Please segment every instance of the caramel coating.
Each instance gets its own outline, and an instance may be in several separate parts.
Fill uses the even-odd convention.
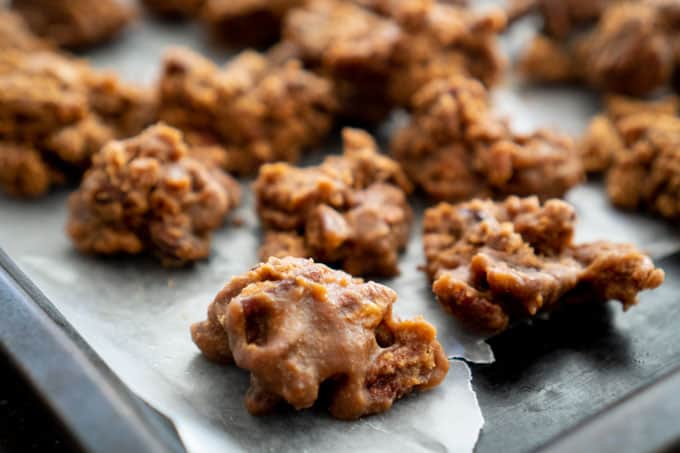
[[[5,138],[28,139],[47,135],[52,131],[72,124],[84,118],[88,113],[88,103],[87,92],[81,84],[84,67],[50,52],[27,53],[15,51],[5,51],[0,56],[0,135]]]
[[[12,0],[11,5],[14,10],[21,14],[34,32],[60,47],[71,48],[81,48],[101,43],[116,37],[133,18],[135,14],[134,8],[124,1],[113,0]]]
[[[296,232],[270,230],[265,233],[262,245],[259,250],[259,255],[261,259],[267,259],[270,257],[284,258],[289,256],[294,257],[307,257],[312,256],[312,253],[305,243],[305,238]],[[344,218],[342,220],[342,225],[344,225]]]
[[[411,392],[431,389],[441,383],[448,370],[448,362],[433,327],[421,318],[403,321],[393,317],[392,308],[397,296],[391,289],[373,282],[365,282],[307,259],[288,257],[283,259],[271,258],[242,276],[234,277],[215,298],[208,308],[208,320],[192,325],[192,339],[207,358],[224,363],[232,362],[251,373],[251,385],[246,395],[245,404],[249,412],[259,415],[271,412],[280,402],[285,402],[299,410],[311,407],[318,400],[328,401],[328,409],[334,417],[348,420],[388,410],[396,400]]]
[[[90,156],[109,140],[138,132],[153,120],[155,113],[155,102],[152,94],[142,89],[124,84],[112,75],[94,70],[84,62],[46,50],[36,50],[29,53],[14,49],[0,51],[0,147],[8,164],[1,169],[0,187],[9,194],[22,197],[37,197],[47,192],[52,185],[61,183],[66,177],[77,178],[90,164]]]
[[[341,105],[343,115],[367,121],[379,121],[395,106],[407,106],[413,93],[424,84],[432,80],[457,74],[473,75],[489,85],[497,81],[505,63],[498,49],[497,36],[505,25],[505,15],[500,11],[478,12],[448,3],[426,0],[399,2],[376,0],[359,0],[352,2],[333,0],[313,0],[289,12],[284,21],[284,39],[296,49],[296,54],[310,67],[332,80]]]
[[[584,169],[589,173],[598,173],[606,171],[610,168],[614,161],[616,155],[620,153],[624,148],[624,144],[613,121],[606,114],[601,114],[592,118],[584,135],[581,141],[580,147]]]
[[[677,97],[669,96],[656,100],[638,100],[621,96],[608,96],[606,100],[606,112],[596,116],[592,119],[580,143],[580,147],[585,170],[591,173],[599,173],[608,171],[618,158],[623,158],[631,144],[626,142],[625,136],[631,136],[632,129],[637,129],[651,127],[660,117],[662,122],[664,117],[677,115],[680,103]]]
[[[391,276],[398,273],[398,257],[408,240],[412,215],[406,196],[411,188],[399,165],[390,159],[379,154],[375,143],[369,135],[360,130],[344,129],[343,134],[345,149],[343,156],[332,156],[316,167],[298,168],[285,164],[269,164],[262,167],[254,185],[258,214],[267,232],[259,255],[263,261],[272,256],[282,257],[287,256],[311,257],[327,263],[335,263],[354,275],[374,275]]]
[[[70,196],[67,232],[80,252],[104,255],[150,253],[156,255],[164,266],[180,266],[209,256],[211,232],[221,226],[225,217],[239,202],[239,185],[219,169],[191,158],[179,131],[161,124],[149,128],[137,136],[126,140],[109,142],[93,159],[93,165],[86,173],[79,189]]]
[[[674,95],[648,102],[619,96],[610,96],[607,100],[607,112],[593,118],[581,142],[581,151],[586,169],[594,173],[607,173],[607,191],[613,204],[620,208],[632,210],[643,209],[670,219],[680,218],[680,119],[678,112],[680,101]]]
[[[18,50],[28,52],[43,50],[50,50],[50,44],[46,41],[33,34],[24,20],[20,15],[8,10],[0,9],[0,51],[9,50]]]
[[[206,0],[201,10],[201,16],[204,21],[211,26],[216,34],[227,41],[235,44],[260,46],[273,43],[280,38],[282,21],[286,13],[293,8],[302,5],[305,0]]]
[[[670,219],[680,219],[680,118],[672,115],[654,115],[650,117],[635,115],[622,120],[620,127],[627,147],[617,154],[614,163],[607,176],[607,191],[611,200],[616,206],[626,209],[645,209]]]
[[[597,26],[577,48],[577,64],[584,69],[584,79],[593,87],[600,90],[639,96],[649,93],[658,88],[669,84],[675,63],[669,32],[663,25],[659,9],[647,4],[622,3],[607,9]]]
[[[490,110],[487,91],[478,81],[461,77],[432,82],[421,89],[413,98],[413,113],[410,123],[397,132],[392,141],[391,150],[411,179],[429,195],[438,200],[457,201],[477,196],[538,195],[543,198],[560,197],[583,179],[583,173],[578,153],[569,138],[544,130],[527,135],[515,134],[510,130],[505,121],[494,116]]]
[[[141,0],[141,2],[145,7],[154,13],[162,16],[175,17],[187,17],[194,16],[198,13],[205,2],[205,0]]]
[[[660,286],[664,279],[663,271],[654,267],[651,259],[630,244],[620,244],[604,241],[581,244],[572,244],[575,216],[573,208],[565,202],[552,199],[541,205],[536,197],[525,198],[511,197],[501,203],[476,199],[469,202],[453,205],[443,203],[426,211],[424,219],[424,243],[428,274],[433,282],[433,290],[438,300],[447,311],[469,324],[486,331],[503,331],[514,320],[532,317],[570,303],[600,303],[612,299],[620,300],[626,310],[637,303],[637,293]]]
[[[152,89],[124,83],[113,73],[109,72],[89,70],[84,72],[83,77],[88,90],[88,98],[91,110],[108,126],[113,128],[116,137],[123,138],[137,134],[157,120],[158,113],[157,96]]]
[[[59,175],[53,175],[51,169],[44,161],[39,151],[26,144],[0,141],[0,186],[8,195],[16,197],[37,197],[47,192],[54,179],[59,179]]]
[[[276,161],[295,162],[302,151],[316,144],[324,137],[331,127],[335,102],[328,82],[302,69],[299,62],[292,60],[278,66],[264,56],[252,51],[243,52],[221,69],[205,58],[186,49],[172,49],[166,56],[160,84],[160,119],[186,132],[190,145],[207,146],[222,153],[221,160],[226,170],[242,174],[253,174],[262,163]]]
[[[0,186],[4,192],[12,196],[33,198],[45,194],[53,184],[61,182],[64,178],[62,171],[57,168],[51,158],[52,154],[49,144],[56,146],[54,154],[67,156],[69,160],[62,163],[78,167],[83,161],[84,150],[76,149],[64,154],[60,148],[72,147],[57,136],[64,130],[82,122],[89,114],[87,95],[79,84],[79,69],[68,62],[48,52],[37,52],[30,55],[19,51],[7,50],[0,53],[0,162]]]
[[[527,47],[519,57],[518,68],[519,72],[526,78],[532,81],[550,84],[555,84],[569,82],[576,82],[580,80],[580,75],[572,53],[564,44],[553,38],[541,35],[537,35],[529,43]]]
[[[566,38],[573,32],[583,26],[595,22],[602,15],[609,6],[621,0],[510,0],[508,14],[511,20],[515,20],[528,14],[537,13],[543,18],[543,33],[548,36],[562,40]]]
[[[650,99],[643,100],[622,96],[613,95],[605,98],[606,110],[609,117],[616,121],[628,116],[637,114],[654,115],[677,115],[680,108],[680,98],[671,95],[656,99],[648,100]]]
[[[599,91],[641,96],[651,93],[661,87],[668,86],[680,62],[680,4],[671,0],[642,0],[637,2],[623,1],[587,2],[594,13],[588,17],[598,19],[594,27],[584,32],[572,32],[573,27],[562,24],[559,33],[552,33],[548,27],[547,34],[537,36],[520,58],[520,70],[530,80],[552,83],[556,82],[581,81]],[[571,2],[550,2],[566,6]],[[557,16],[566,18],[566,13],[562,11]]]
[[[180,17],[196,17],[209,27],[214,35],[229,45],[242,46],[255,46],[260,47],[272,44],[280,38],[283,18],[288,11],[303,4],[305,0],[141,0],[146,8],[159,15],[175,18]]]

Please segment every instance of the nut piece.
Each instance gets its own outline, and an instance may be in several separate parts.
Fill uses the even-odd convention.
[[[498,48],[497,37],[505,25],[505,16],[501,11],[495,10],[483,13],[448,3],[428,0],[416,0],[405,2],[374,0],[358,0],[354,2],[335,0],[311,0],[287,14],[284,23],[284,39],[306,64],[332,81],[344,116],[369,121],[380,121],[395,106],[406,106],[415,91],[429,81],[457,74],[470,75],[491,84],[497,81],[505,65]]]
[[[135,15],[134,8],[130,6],[128,2],[117,0],[11,0],[11,7],[21,14],[34,32],[60,47],[71,48],[81,48],[101,43],[116,37]]]
[[[328,82],[302,69],[299,61],[291,60],[280,65],[253,51],[243,52],[221,69],[205,58],[186,49],[172,49],[166,56],[160,83],[160,119],[186,132],[187,140],[191,145],[210,148],[222,156],[221,160],[226,170],[242,174],[253,174],[262,163],[276,161],[295,162],[303,150],[317,144],[330,130],[335,103]]]
[[[6,49],[0,53],[0,153],[6,155],[0,157],[6,165],[0,167],[0,188],[13,196],[36,197],[47,192],[52,185],[61,183],[65,178],[77,179],[90,164],[90,156],[111,139],[136,133],[152,122],[155,115],[155,100],[149,91],[126,85],[110,74],[96,71],[82,61],[45,50],[26,52],[15,49]]]
[[[432,82],[421,89],[413,98],[413,114],[410,123],[397,132],[391,144],[392,153],[413,181],[432,197],[439,200],[458,201],[477,196],[538,195],[543,198],[560,197],[584,178],[578,152],[569,138],[544,130],[527,135],[514,134],[504,120],[497,118],[490,110],[487,91],[480,83],[472,79],[456,77]]]
[[[208,359],[225,363],[232,362],[251,373],[251,385],[244,400],[248,411],[257,415],[271,412],[280,402],[286,402],[299,410],[311,407],[317,400],[326,401],[330,412],[336,418],[351,419],[388,410],[396,400],[411,392],[430,389],[441,383],[448,370],[448,362],[433,327],[421,318],[403,321],[393,317],[391,308],[397,297],[394,291],[382,285],[353,278],[349,275],[305,259],[288,257],[282,259],[272,258],[254,268],[246,274],[232,279],[209,306],[207,320],[191,326],[193,340]]]
[[[354,275],[374,275],[391,276],[398,273],[398,257],[408,241],[412,214],[405,195],[412,189],[397,163],[379,154],[375,142],[366,132],[347,128],[343,132],[345,148],[344,156],[330,156],[317,167],[299,168],[284,164],[270,164],[263,166],[254,185],[258,213],[267,232],[260,254],[262,261],[271,256],[289,256],[310,257],[329,263],[336,263]]]
[[[443,203],[426,211],[424,221],[424,243],[428,274],[433,283],[433,290],[438,300],[451,314],[476,327],[488,331],[503,331],[513,321],[534,316],[542,312],[548,312],[568,303],[600,303],[612,299],[620,300],[625,309],[636,304],[638,291],[659,287],[664,279],[663,271],[654,267],[651,259],[630,244],[618,244],[605,241],[582,244],[572,244],[575,219],[574,209],[568,204],[558,200],[550,200],[541,205],[536,197],[524,198],[510,197],[502,203],[477,199],[456,205]]]
[[[93,165],[86,173],[79,189],[70,196],[69,203],[70,215],[66,229],[76,247],[83,252],[105,255],[151,253],[157,256],[164,266],[180,266],[209,256],[211,232],[221,226],[227,213],[237,205],[239,200],[239,185],[219,169],[190,158],[180,132],[164,125],[157,125],[128,140],[109,142],[93,159]]]

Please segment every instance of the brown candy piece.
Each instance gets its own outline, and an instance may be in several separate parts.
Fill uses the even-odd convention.
[[[30,198],[37,197],[46,193],[54,182],[59,179],[59,175],[52,175],[53,171],[44,161],[38,151],[27,144],[0,141],[0,186],[9,196]]]
[[[637,140],[633,135],[639,136],[639,132],[632,134],[631,131],[651,128],[659,119],[662,123],[664,117],[677,115],[680,103],[677,97],[671,96],[655,100],[641,100],[615,95],[606,97],[606,111],[594,117],[591,121],[581,140],[580,148],[585,170],[591,173],[597,173],[606,172],[615,163],[618,158],[623,158],[628,147],[632,144],[629,139]]]
[[[680,218],[680,131],[679,102],[677,97],[671,96],[654,100],[642,100],[610,95],[607,99],[607,111],[593,118],[581,142],[581,152],[586,169],[593,173],[606,173],[607,191],[613,204],[624,209],[634,210],[643,209],[671,219]]]
[[[621,126],[627,147],[617,155],[613,165],[607,175],[607,191],[611,200],[616,206],[626,209],[644,209],[670,219],[680,219],[680,117],[669,115],[653,115],[649,117],[635,115],[622,122]]]
[[[302,69],[300,63],[294,60],[279,64],[256,52],[248,51],[241,53],[221,69],[205,58],[187,49],[172,49],[166,56],[160,83],[160,119],[186,132],[188,142],[197,147],[209,146],[214,152],[223,154],[221,160],[226,170],[242,174],[253,174],[264,162],[281,161],[293,162],[298,159],[302,151],[316,144],[324,137],[331,127],[335,102],[328,82]]]
[[[432,82],[421,89],[413,98],[413,113],[410,122],[396,133],[391,144],[392,152],[412,180],[430,196],[439,200],[458,201],[477,196],[536,195],[546,198],[563,196],[570,188],[582,181],[583,173],[578,152],[569,138],[544,130],[525,135],[513,133],[504,121],[491,113],[487,92],[480,83],[472,79],[457,77]]]
[[[355,275],[394,275],[398,273],[398,254],[405,246],[409,236],[412,213],[405,196],[411,187],[397,163],[379,154],[375,143],[369,135],[360,130],[344,129],[345,152],[343,156],[330,156],[318,167],[297,168],[286,164],[271,164],[263,166],[254,185],[259,216],[267,231],[259,256],[265,261],[269,256],[292,256],[310,257],[329,263],[335,263]]]
[[[575,218],[573,208],[565,202],[552,199],[541,205],[537,198],[511,197],[501,203],[478,199],[456,205],[443,203],[426,211],[424,221],[424,243],[428,274],[433,283],[433,291],[444,308],[458,318],[482,330],[498,332],[506,329],[512,321],[533,317],[542,312],[549,312],[565,304],[575,303],[590,304],[617,298],[626,309],[637,303],[637,295],[640,291],[658,287],[665,280],[663,271],[654,267],[650,258],[631,245],[604,241],[582,244],[572,243]]]
[[[16,50],[28,52],[43,50],[50,50],[51,46],[48,42],[36,36],[30,29],[24,20],[21,15],[6,9],[0,9],[0,50]]]
[[[249,412],[259,415],[270,412],[282,401],[298,409],[309,408],[319,400],[327,401],[329,411],[334,417],[347,420],[388,410],[396,400],[411,392],[430,389],[441,383],[448,370],[448,363],[433,327],[421,318],[402,321],[393,316],[392,307],[397,297],[394,291],[380,284],[364,281],[305,259],[289,257],[283,259],[272,258],[229,282],[210,305],[207,320],[192,326],[192,338],[207,358],[224,363],[232,362],[251,373],[251,385],[244,401]]]
[[[66,177],[76,180],[90,164],[90,157],[105,143],[114,138],[134,134],[153,121],[155,114],[155,99],[149,91],[122,83],[112,75],[94,70],[84,62],[47,50],[22,51],[15,49],[0,51],[0,148],[6,156],[2,157],[8,164],[1,169],[0,186],[4,191],[14,196],[37,197],[47,192],[52,185],[61,183]]]
[[[584,16],[597,20],[593,27],[582,31],[564,23],[557,27],[560,31],[555,33],[548,27],[545,35],[538,35],[520,57],[519,69],[529,80],[552,83],[580,81],[599,91],[637,96],[647,95],[662,87],[669,85],[680,61],[680,8],[680,4],[671,0],[643,0],[634,2],[610,0],[599,2],[578,2],[592,9],[592,14]],[[573,6],[579,10],[583,7],[571,1],[538,0],[539,4],[554,4],[556,12],[558,7],[566,9],[555,16],[566,17],[566,11]]]
[[[214,33],[228,42],[234,44],[263,46],[277,41],[280,37],[282,21],[287,12],[293,8],[303,4],[305,0],[205,0],[200,13],[203,20],[213,29]]]
[[[601,18],[597,27],[576,46],[576,62],[583,71],[583,76],[589,85],[602,91],[641,96],[652,92],[658,88],[669,84],[675,63],[670,36],[671,31],[663,26],[660,10],[643,2],[639,4],[625,2],[608,8]]]
[[[103,255],[151,253],[157,256],[164,266],[180,266],[209,256],[211,233],[222,225],[225,217],[239,202],[239,184],[219,169],[191,158],[179,131],[161,124],[149,128],[137,136],[127,140],[110,142],[93,158],[93,165],[86,173],[79,189],[70,196],[67,231],[77,249],[83,252]]]
[[[205,0],[141,0],[141,3],[148,9],[154,13],[160,15],[174,18],[195,16],[198,13],[205,2]]]
[[[562,40],[566,38],[575,31],[584,26],[594,22],[602,15],[609,6],[621,0],[509,0],[508,15],[512,21],[531,13],[538,13],[543,20],[542,30],[545,35]]]
[[[520,56],[518,64],[519,72],[526,78],[532,81],[551,84],[579,81],[580,76],[579,71],[574,61],[574,57],[570,49],[564,46],[564,44],[552,38],[541,35],[537,35],[530,42]]]
[[[360,0],[353,2],[334,0],[313,0],[291,11],[285,18],[283,35],[286,42],[295,49],[294,53],[309,66],[332,81],[344,116],[369,121],[380,121],[394,106],[407,106],[413,93],[424,84],[432,80],[457,74],[473,75],[488,84],[496,83],[504,66],[504,61],[498,49],[497,37],[505,25],[505,15],[500,11],[479,12],[449,3],[426,0],[402,2],[375,0]]]
[[[105,42],[117,36],[122,30],[135,16],[135,12],[128,2],[117,0],[12,0],[11,5],[14,10],[21,14],[34,32],[60,47],[71,48],[81,48]]]

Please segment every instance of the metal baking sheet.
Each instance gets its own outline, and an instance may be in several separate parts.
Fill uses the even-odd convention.
[[[260,236],[247,181],[243,181],[245,202],[235,215],[245,221],[241,227],[227,225],[215,235],[211,259],[184,270],[165,270],[148,258],[99,259],[76,254],[64,233],[66,192],[55,193],[42,200],[26,202],[0,198],[0,243],[127,385],[174,421],[189,451],[259,450],[264,451],[344,451],[355,449],[374,451],[472,451],[484,421],[470,382],[470,372],[465,362],[453,359],[447,380],[433,391],[405,398],[386,413],[349,423],[332,420],[327,414],[314,411],[288,412],[262,418],[250,417],[241,402],[248,384],[248,374],[234,367],[221,367],[203,360],[189,338],[189,324],[204,318],[207,305],[230,276],[242,273],[255,263]],[[155,79],[162,54],[166,46],[180,44],[196,49],[218,61],[226,61],[230,52],[210,45],[202,31],[194,24],[164,24],[147,20],[136,24],[121,41],[85,55],[97,65],[117,70],[126,79],[150,84]],[[478,363],[492,363],[494,355],[484,339],[466,332],[441,310],[432,297],[426,277],[418,268],[423,262],[419,220],[414,224],[412,239],[401,261],[402,275],[384,282],[400,293],[395,312],[405,317],[422,314],[437,327],[439,337],[450,356]],[[680,249],[680,236],[670,224],[646,216],[617,212],[608,205],[600,184],[595,182],[576,188],[569,196],[581,218],[577,235],[581,239],[606,239],[632,241],[660,258]],[[599,106],[588,95],[570,90],[524,89],[511,79],[493,95],[497,110],[508,113],[519,130],[551,125],[570,134],[578,134]],[[338,152],[337,136],[305,161],[316,162],[327,152]],[[428,201],[414,196],[413,203],[419,218]],[[373,131],[384,138],[384,131]]]

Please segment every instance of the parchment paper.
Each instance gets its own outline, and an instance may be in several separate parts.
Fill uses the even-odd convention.
[[[234,367],[223,367],[206,362],[199,354],[189,338],[189,324],[204,318],[207,305],[230,276],[242,273],[256,262],[256,250],[260,239],[247,182],[244,183],[245,202],[236,215],[246,222],[240,227],[226,226],[214,236],[212,259],[185,270],[164,270],[149,258],[97,259],[76,254],[63,232],[66,216],[64,191],[38,201],[24,202],[0,197],[0,243],[118,375],[142,397],[173,420],[188,449],[195,452],[226,451],[472,451],[484,420],[470,384],[470,374],[465,362],[453,359],[447,380],[436,390],[404,398],[386,413],[353,422],[340,422],[319,411],[288,412],[262,418],[251,417],[241,402],[248,383],[248,374]],[[481,363],[492,363],[494,354],[482,338],[466,332],[434,302],[426,276],[417,269],[424,261],[420,236],[420,218],[427,201],[413,198],[416,215],[412,238],[401,262],[402,275],[384,282],[400,293],[395,312],[405,317],[421,314],[438,328],[438,336],[450,356]],[[156,76],[163,49],[172,44],[188,45],[220,61],[226,60],[229,52],[207,45],[203,35],[193,24],[162,24],[147,21],[134,26],[122,41],[87,55],[97,65],[114,69],[130,80],[150,83]],[[680,239],[672,226],[654,218],[617,212],[608,205],[599,183],[590,183],[571,192],[569,199],[576,205],[580,218],[578,237],[583,240],[602,238],[632,241],[660,256],[679,249]],[[511,114],[516,127],[527,130],[540,125],[553,126],[572,134],[578,134],[598,107],[587,94],[566,90],[522,90],[512,80],[493,95],[498,110]],[[319,161],[324,152],[313,152],[305,162]],[[324,150],[338,153],[337,137]]]
[[[36,201],[16,201],[0,196],[0,244],[131,389],[174,421],[188,450],[193,452],[260,451],[472,451],[484,420],[470,384],[470,372],[465,363],[455,360],[444,383],[432,391],[410,396],[396,403],[391,411],[354,422],[339,422],[320,410],[290,411],[266,417],[252,417],[244,408],[243,399],[248,383],[248,373],[233,366],[219,366],[205,360],[191,341],[189,331],[191,323],[204,319],[208,304],[230,277],[244,272],[257,262],[256,252],[260,239],[249,190],[249,181],[243,181],[245,199],[242,208],[234,215],[245,221],[241,227],[226,226],[215,235],[211,259],[185,270],[165,270],[150,258],[99,259],[78,255],[63,232],[66,219],[66,190]],[[114,70],[129,80],[148,84],[155,80],[164,48],[174,44],[190,46],[220,62],[227,60],[229,51],[211,46],[195,24],[164,24],[146,21],[133,26],[120,42],[84,55],[98,66]],[[404,293],[396,308],[397,313],[416,314],[437,308],[428,293],[426,280],[415,268],[422,262],[419,244],[410,246],[411,263],[404,262],[404,277],[418,283],[408,293]],[[339,152],[339,139],[335,136],[324,147],[306,157],[306,163],[318,162],[326,152]],[[456,355],[462,355],[467,349],[454,342],[452,337]]]
[[[253,451],[397,451],[471,451],[484,421],[471,388],[469,370],[462,361],[452,361],[449,375],[441,386],[432,391],[414,395],[396,403],[391,411],[354,422],[335,421],[322,411],[287,412],[262,418],[250,416],[243,406],[243,396],[248,386],[248,373],[231,366],[223,367],[210,363],[201,357],[190,339],[188,325],[204,318],[207,304],[230,276],[243,272],[255,262],[259,237],[249,202],[241,211],[247,225],[239,228],[226,228],[215,237],[215,252],[209,261],[184,270],[164,270],[151,259],[99,259],[77,255],[63,232],[65,194],[57,194],[31,204],[1,199],[2,227],[0,231],[0,243],[110,366],[132,389],[173,420],[188,448],[194,452],[244,450]],[[436,307],[427,293],[423,276],[416,272],[414,261],[409,275],[419,290],[414,293],[405,291],[397,308],[398,313],[427,312]]]

